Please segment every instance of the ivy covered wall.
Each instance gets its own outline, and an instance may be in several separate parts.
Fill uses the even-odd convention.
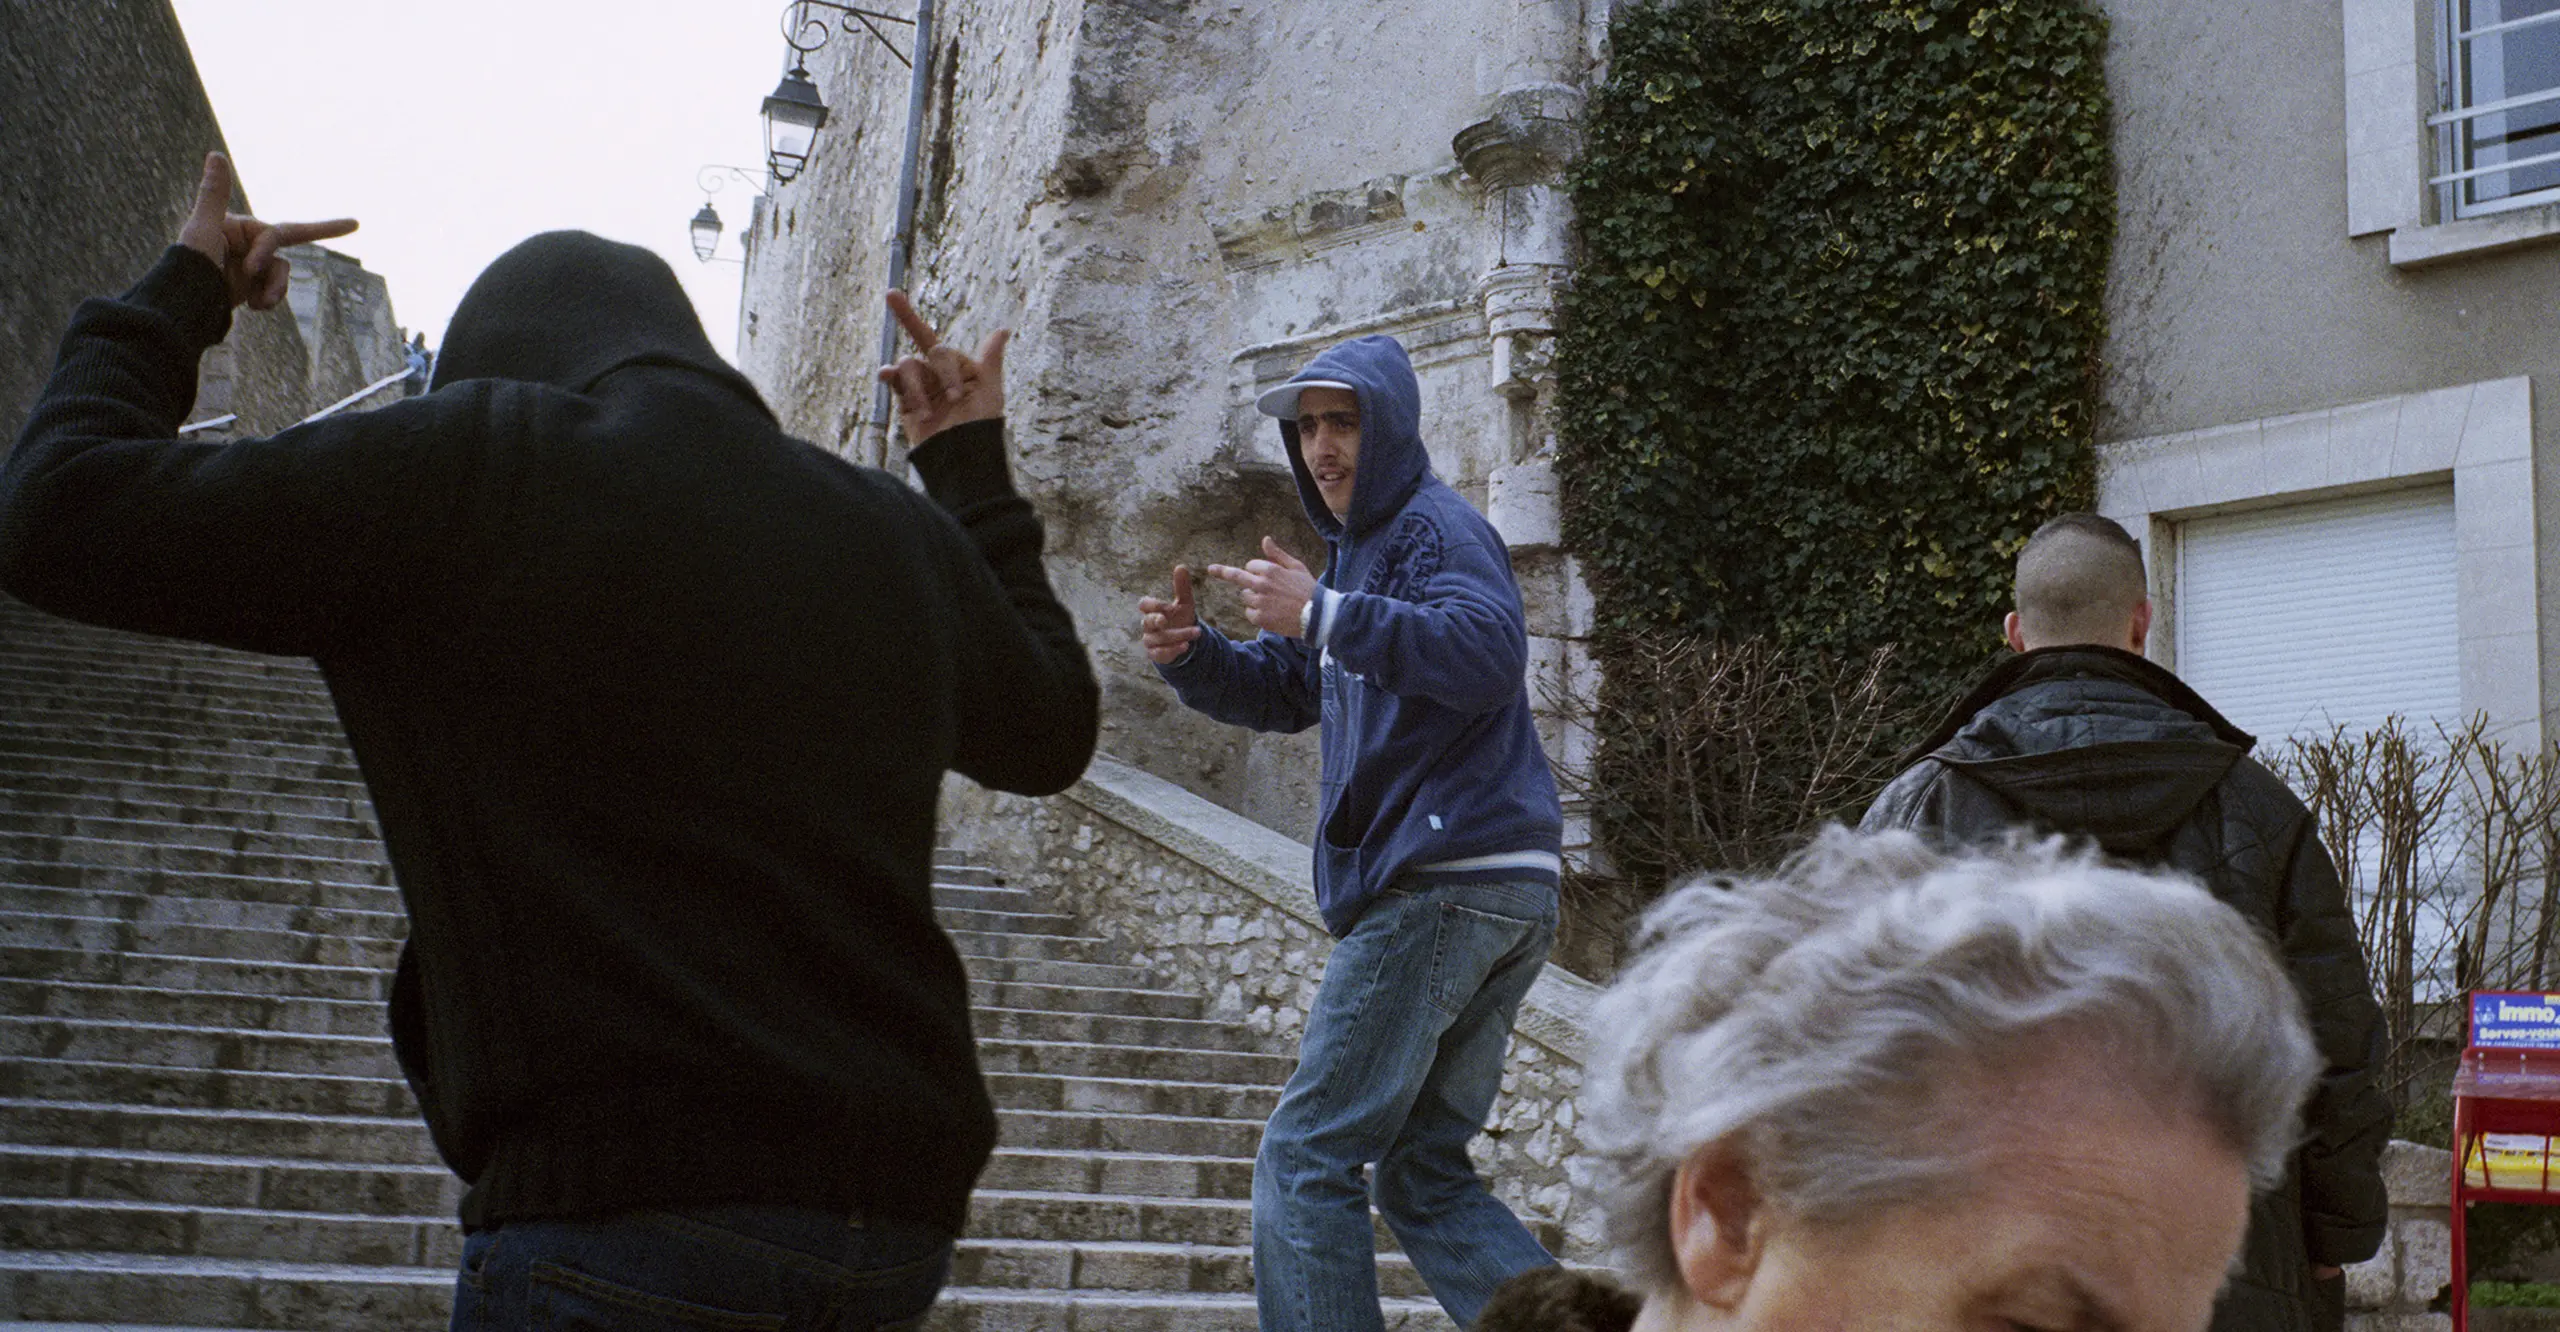
[[[1956,691],[1995,654],[2016,552],[2044,518],[2091,505],[2103,300],[2114,216],[2101,17],[2083,0],[1668,0],[1618,11],[1609,78],[1590,101],[1586,154],[1571,183],[1586,248],[1560,340],[1560,426],[1566,533],[1595,590],[1603,646],[1641,632],[1769,642],[1783,652],[1842,660],[1891,646],[1897,685],[1930,703]],[[1603,748],[1645,742],[1602,714]]]

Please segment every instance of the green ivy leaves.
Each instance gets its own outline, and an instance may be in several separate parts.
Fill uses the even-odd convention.
[[[1783,647],[1854,657],[1893,644],[1906,687],[1952,693],[1983,663],[2009,596],[2010,560],[2038,522],[2092,502],[2096,375],[2113,214],[2101,19],[2084,0],[1671,0],[1616,12],[1611,76],[1590,101],[1586,155],[1572,183],[1587,252],[1560,337],[1560,427],[1568,541],[1585,562],[1606,629],[1768,637]]]

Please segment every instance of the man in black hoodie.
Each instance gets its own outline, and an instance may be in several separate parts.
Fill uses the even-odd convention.
[[[2269,933],[2298,984],[2327,1068],[2305,1109],[2305,1139],[2283,1186],[2255,1200],[2242,1263],[2217,1304],[2213,1332],[2286,1332],[2343,1325],[2343,1267],[2377,1251],[2388,1215],[2379,1162],[2392,1114],[2372,1075],[2384,1036],[2356,930],[2334,866],[2304,805],[2247,752],[2254,743],[2175,676],[2141,656],[2152,618],[2139,545],[2114,522],[2093,514],[2071,514],[2044,524],[2022,550],[2006,640],[2018,654],[1997,665],[1914,752],[1921,756],[1876,799],[1862,829],[1910,828],[1962,841],[1994,838],[2015,827],[2089,838],[2114,857],[2184,870]]]
[[[648,252],[574,232],[537,235],[491,264],[454,313],[431,392],[375,411],[225,444],[179,440],[201,351],[223,337],[233,304],[272,305],[283,293],[282,229],[227,214],[229,166],[216,155],[180,242],[125,296],[80,307],[46,391],[0,476],[0,589],[73,619],[318,660],[367,780],[412,925],[390,1000],[395,1047],[442,1155],[469,1185],[456,1326],[518,1327],[540,1307],[584,1326],[623,1326],[648,1312],[720,1326],[893,1326],[931,1304],[996,1127],[972,1045],[963,970],[927,895],[937,793],[946,768],[1010,792],[1051,793],[1077,778],[1095,742],[1097,692],[1082,645],[1044,578],[1039,521],[1011,485],[1002,445],[1001,335],[974,361],[943,347],[902,307],[925,352],[892,374],[926,494],[785,435],[748,381],[714,354],[670,269]]]

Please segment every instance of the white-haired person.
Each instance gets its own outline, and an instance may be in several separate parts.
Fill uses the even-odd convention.
[[[1637,1288],[1614,1302],[1599,1281],[1550,1271],[1525,1277],[1489,1304],[1476,1332],[1858,1329],[1880,1332],[2196,1332],[2206,1326],[2244,1234],[2251,1194],[2282,1178],[2301,1104],[2321,1066],[2294,987],[2256,928],[2188,879],[2108,866],[2053,841],[1949,855],[1906,833],[1863,835],[1833,829],[1768,878],[1701,878],[1648,912],[1633,962],[1593,1009],[1582,1128],[1617,1262]]]

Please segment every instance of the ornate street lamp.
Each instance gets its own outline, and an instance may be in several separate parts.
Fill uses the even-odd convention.
[[[713,206],[710,196],[724,187],[728,178],[733,177],[761,197],[765,194],[754,175],[744,168],[722,164],[707,164],[698,169],[697,186],[705,193],[705,202],[687,225],[693,251],[700,262],[742,262],[735,260],[715,260],[714,253],[725,225]]]
[[[816,131],[826,123],[828,110],[804,67],[797,62],[784,75],[774,93],[765,98],[762,106],[767,168],[777,183],[789,183],[800,174],[813,150]]]
[[[698,261],[710,262],[725,226],[708,199],[692,218],[688,228],[692,247]]]

